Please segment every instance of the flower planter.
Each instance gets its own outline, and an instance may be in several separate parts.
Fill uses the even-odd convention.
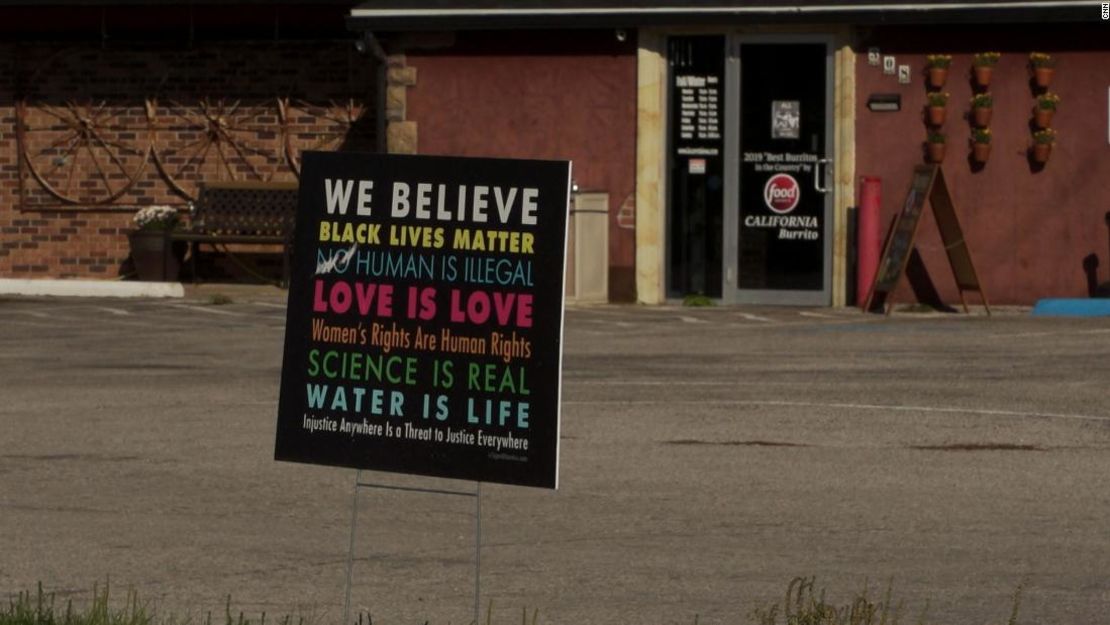
[[[929,163],[939,163],[943,161],[945,154],[946,143],[927,143],[927,155]]]
[[[993,108],[981,107],[972,108],[972,119],[973,123],[976,127],[983,128],[989,126],[992,116]]]
[[[973,70],[974,77],[976,84],[980,87],[985,88],[989,86],[991,81],[993,70],[992,66],[976,66]]]
[[[1052,144],[1048,143],[1043,144],[1039,143],[1038,144],[1034,144],[1032,152],[1033,160],[1038,163],[1046,163],[1050,156],[1052,149]]]
[[[927,109],[927,121],[930,126],[938,127],[944,124],[946,117],[946,107],[930,106]]]
[[[1054,74],[1054,68],[1046,67],[1038,67],[1034,69],[1034,80],[1036,85],[1041,88],[1045,88],[1049,86]]]
[[[1042,129],[1050,127],[1055,111],[1050,109],[1044,109],[1036,108],[1034,111],[1034,123],[1036,127]]]
[[[186,242],[171,242],[168,230],[138,230],[128,233],[132,261],[139,280],[146,281],[175,281],[179,279],[181,265],[186,251]]]
[[[975,162],[981,163],[985,163],[989,158],[991,150],[991,143],[972,143],[972,157]]]
[[[928,69],[928,81],[931,87],[935,88],[939,88],[944,86],[947,80],[948,68],[934,67]]]

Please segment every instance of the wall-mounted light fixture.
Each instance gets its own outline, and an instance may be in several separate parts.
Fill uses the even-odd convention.
[[[896,112],[901,110],[901,95],[897,93],[874,93],[869,96],[867,104],[869,110],[873,112]]]

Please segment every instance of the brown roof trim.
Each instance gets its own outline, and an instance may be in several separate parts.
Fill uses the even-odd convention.
[[[373,0],[356,6],[348,19],[348,27],[357,30],[396,31],[415,30],[457,30],[511,28],[595,28],[605,27],[686,26],[703,24],[791,22],[894,23],[927,23],[1093,21],[1100,19],[1100,3],[1088,0],[920,0],[913,2],[870,0],[843,2],[832,0],[795,0],[791,2],[773,2],[769,0],[627,0],[623,2],[603,0]]]
[[[352,6],[356,4],[355,0],[304,0],[300,2],[290,1],[256,0],[93,0],[0,0],[0,8],[80,7],[110,8],[115,7],[145,7],[162,8],[185,7],[193,6],[206,8],[251,5],[263,5],[275,7],[307,7],[323,5],[336,6]]]

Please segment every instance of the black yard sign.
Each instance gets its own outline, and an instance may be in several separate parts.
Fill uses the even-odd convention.
[[[282,460],[481,481],[555,488],[557,483],[564,257],[571,164],[560,162],[310,152],[304,156],[288,308],[275,457]]]

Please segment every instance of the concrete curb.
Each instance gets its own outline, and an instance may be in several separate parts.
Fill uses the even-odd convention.
[[[0,279],[0,295],[79,297],[137,297],[160,298],[179,298],[184,296],[183,286],[176,282],[111,281],[100,280]]]

